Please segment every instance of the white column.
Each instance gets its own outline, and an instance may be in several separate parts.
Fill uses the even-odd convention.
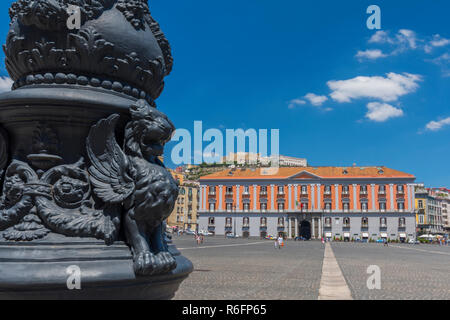
[[[317,184],[317,200],[318,198],[317,205],[317,209],[320,210],[321,210],[322,205],[321,204],[321,184]]]
[[[311,229],[312,233],[311,231],[312,235],[312,238],[316,238],[315,229],[315,218],[312,218],[312,231]]]
[[[292,210],[292,186],[290,183],[288,186],[288,193],[289,191],[288,198],[288,210]]]
[[[340,202],[339,195],[339,185],[337,184],[335,184],[335,207],[336,209],[334,210],[339,210],[339,200]]]
[[[293,206],[294,204],[294,209],[297,210],[297,206],[296,204],[298,200],[298,184],[294,184],[294,199]]]
[[[223,192],[223,186],[221,185],[219,185],[219,197],[218,206],[218,210],[220,211],[224,210],[222,208]]]
[[[415,189],[414,185],[411,185],[412,193],[411,191],[412,195],[411,197],[412,199],[412,212],[415,212]]]
[[[200,210],[204,210],[203,205],[203,188],[204,188],[201,184],[200,188],[199,192],[200,192],[199,198],[200,202]]]
[[[375,197],[375,184],[371,184],[372,201],[372,205],[371,210],[374,211],[376,210],[376,207],[375,202],[376,204]]]
[[[389,184],[390,200],[390,210],[393,211],[395,210],[394,201],[394,191],[393,184]]]
[[[356,211],[357,209],[357,184],[353,184],[353,211]]]
[[[318,222],[318,230],[319,234],[318,237],[321,238],[323,237],[322,232],[321,221],[322,217],[323,216],[319,217]]]
[[[314,210],[315,210],[316,207],[315,202],[315,185],[313,184],[311,184],[311,202],[312,200],[311,209]]]

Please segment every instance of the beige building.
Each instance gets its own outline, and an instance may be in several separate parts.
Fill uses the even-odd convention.
[[[180,185],[179,191],[179,195],[176,202],[175,207],[172,213],[168,218],[167,223],[168,227],[177,227],[180,229],[198,231],[198,227],[197,218],[199,206],[199,183],[191,181],[183,181]]]

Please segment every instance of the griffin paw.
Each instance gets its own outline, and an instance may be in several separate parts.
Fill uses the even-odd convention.
[[[163,272],[169,272],[175,269],[177,265],[175,258],[168,252],[159,252],[157,256],[162,263],[163,264],[162,269],[163,267]]]
[[[144,251],[146,252],[140,252],[135,255],[134,262],[134,270],[136,275],[141,275],[146,276],[154,274],[160,267],[158,266],[159,264],[154,254],[148,251]]]

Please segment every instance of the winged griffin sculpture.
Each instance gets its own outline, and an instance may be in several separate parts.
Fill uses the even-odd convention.
[[[123,151],[116,141],[115,130],[120,115],[114,114],[102,120],[93,126],[87,139],[87,153],[92,165],[88,169],[94,193],[107,204],[122,204],[124,210],[123,223],[127,241],[131,248],[134,259],[134,267],[136,274],[145,275],[167,272],[175,268],[176,264],[175,260],[169,252],[164,239],[163,221],[168,218],[174,207],[178,194],[178,186],[176,182],[157,157],[162,155],[165,143],[170,140],[175,129],[173,125],[166,115],[151,106],[144,100],[139,100],[130,107],[131,121],[126,124]]]

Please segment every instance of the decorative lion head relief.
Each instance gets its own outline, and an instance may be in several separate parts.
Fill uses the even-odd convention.
[[[41,180],[53,186],[53,198],[56,204],[63,208],[67,208],[72,209],[81,207],[85,201],[89,200],[91,193],[89,179],[87,172],[81,168],[84,164],[81,159],[79,162],[71,166],[62,166],[54,168],[43,175]]]
[[[132,120],[127,125],[125,131],[125,151],[131,155],[134,155],[148,159],[162,155],[164,150],[164,145],[172,138],[175,128],[173,124],[166,115],[155,108],[152,107],[143,100],[139,100],[129,108]]]

